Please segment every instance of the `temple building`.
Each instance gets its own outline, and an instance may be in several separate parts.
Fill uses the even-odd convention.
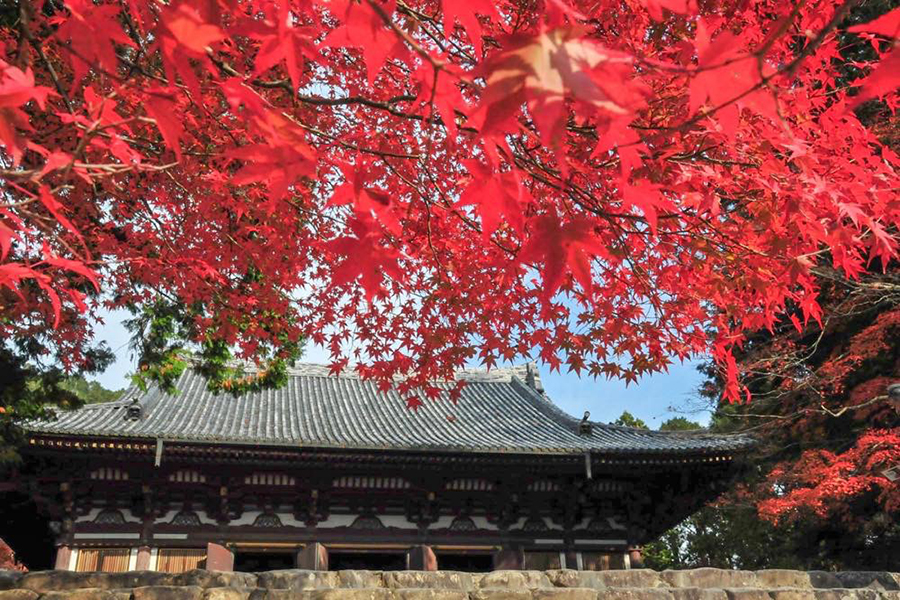
[[[208,392],[204,378],[189,369],[176,382],[177,394],[131,389],[119,400],[60,413],[56,421],[29,424],[25,464],[19,476],[56,531],[56,568],[83,571],[154,570],[176,572],[194,568],[255,571],[282,568],[337,569],[356,568],[485,571],[497,568],[564,568],[592,570],[638,566],[641,547],[719,494],[729,483],[752,441],[749,437],[638,430],[572,418],[549,401],[533,366],[458,372],[466,383],[456,404],[448,396],[454,382],[437,383],[443,394],[413,412],[396,391],[385,391],[351,373],[334,376],[323,366],[297,365],[284,388],[236,397]]]

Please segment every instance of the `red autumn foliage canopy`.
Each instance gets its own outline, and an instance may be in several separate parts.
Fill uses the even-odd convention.
[[[199,339],[217,339],[240,348],[244,357],[262,359],[303,338],[330,347],[336,370],[356,356],[374,378],[410,371],[408,390],[476,358],[488,364],[534,353],[552,366],[629,379],[665,367],[671,359],[709,350],[727,373],[727,397],[742,395],[732,351],[746,332],[772,326],[788,307],[801,307],[803,320],[819,318],[813,266],[826,261],[853,278],[873,260],[890,261],[898,251],[897,155],[879,143],[852,111],[861,101],[877,99],[897,108],[899,10],[853,29],[881,56],[849,87],[841,78],[841,23],[856,2],[733,0],[181,0],[146,2],[132,0],[19,1],[15,14],[4,13],[0,33],[0,185],[0,335],[20,338],[42,331],[66,364],[78,365],[96,304],[137,305],[166,297],[191,308]]]

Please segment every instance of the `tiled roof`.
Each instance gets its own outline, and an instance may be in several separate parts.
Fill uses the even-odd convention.
[[[30,423],[27,427],[31,432],[72,436],[160,439],[173,441],[319,448],[380,449],[419,451],[541,453],[575,454],[590,451],[601,453],[708,454],[745,450],[753,444],[749,437],[677,432],[654,432],[593,422],[590,434],[578,434],[580,421],[559,410],[541,391],[540,380],[529,378],[525,366],[502,369],[461,371],[457,376],[467,380],[457,404],[449,399],[450,382],[435,384],[443,391],[437,399],[427,401],[416,411],[411,411],[397,391],[381,392],[374,382],[364,380],[352,373],[330,376],[327,367],[302,364],[293,370],[286,387],[238,396],[208,392],[204,378],[189,369],[175,382],[179,393],[171,396],[154,387],[145,393],[132,388],[119,400],[60,413],[56,421]],[[126,420],[127,406],[136,400],[143,406],[139,420]]]

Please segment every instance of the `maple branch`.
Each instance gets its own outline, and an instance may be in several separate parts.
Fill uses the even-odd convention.
[[[829,21],[805,47],[786,65],[780,67],[767,76],[762,76],[757,83],[737,95],[710,108],[699,110],[695,116],[676,126],[653,127],[630,124],[631,128],[659,131],[685,131],[705,118],[713,115],[725,108],[768,86],[771,81],[780,76],[785,75],[792,77],[805,59],[815,51],[824,41],[828,35],[843,19],[850,10],[862,0],[846,0],[838,9]],[[753,54],[732,60],[745,60]],[[723,65],[717,65],[709,68],[718,68]]]
[[[361,146],[341,140],[336,136],[331,135],[304,123],[296,119],[289,115],[285,114],[285,116],[298,126],[313,134],[330,140],[345,148],[359,152],[384,157],[389,157],[401,159],[419,159],[421,155],[417,154],[396,153],[390,151],[378,150]]]
[[[62,98],[69,113],[74,114],[72,104],[65,89],[64,89],[57,73],[52,64],[47,57],[41,44],[32,35],[30,29],[30,11],[31,4],[23,0],[19,3],[20,25],[20,30],[22,35],[34,49],[44,64],[57,91]]]
[[[442,39],[451,44],[456,52],[465,59],[473,64],[477,63],[476,57],[471,54],[457,43],[451,36],[441,34],[441,29],[436,22],[435,18],[424,14],[414,9],[401,0],[397,0],[397,10],[409,16],[410,16],[423,25],[422,29],[435,43],[442,53],[445,50],[440,41]],[[439,32],[437,34],[432,33],[429,27],[425,27],[426,23],[433,26]]]
[[[284,79],[269,81],[255,78],[248,81],[251,85],[264,89],[283,89],[291,94],[292,98],[302,103],[321,106],[360,105],[385,111],[395,116],[405,118],[414,118],[413,116],[396,109],[394,105],[403,102],[410,102],[416,100],[417,96],[410,94],[403,94],[392,97],[383,102],[357,95],[337,98],[299,94],[295,94],[290,79]],[[224,73],[231,76],[244,78],[244,76],[230,65],[209,52],[208,56]]]
[[[373,0],[366,0],[368,5],[378,14],[386,25],[399,37],[404,41],[418,54],[430,64],[436,70],[443,68],[444,62],[435,58],[417,42],[406,32],[401,29],[394,23],[392,18],[384,11],[382,7]]]

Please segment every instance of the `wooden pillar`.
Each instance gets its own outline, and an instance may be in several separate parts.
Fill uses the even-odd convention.
[[[642,554],[642,548],[639,546],[633,546],[628,548],[629,568],[638,569],[644,568],[644,564]]]
[[[296,556],[296,564],[298,569],[325,571],[329,569],[328,552],[325,546],[317,542],[313,542],[304,547]]]
[[[524,570],[524,552],[521,548],[505,547],[494,554],[493,560],[494,566],[494,570]]]
[[[234,563],[234,554],[228,549],[222,545],[211,543],[207,543],[207,550],[206,569],[218,571],[233,571]]]
[[[408,569],[422,571],[438,571],[438,564],[436,556],[430,546],[424,545],[419,545],[411,548],[408,552]]]
[[[57,549],[54,568],[57,570],[69,570],[69,566],[72,550],[69,546],[59,546]]]
[[[135,566],[135,570],[140,571],[144,571],[149,570],[150,565],[151,549],[149,546],[139,546]]]

